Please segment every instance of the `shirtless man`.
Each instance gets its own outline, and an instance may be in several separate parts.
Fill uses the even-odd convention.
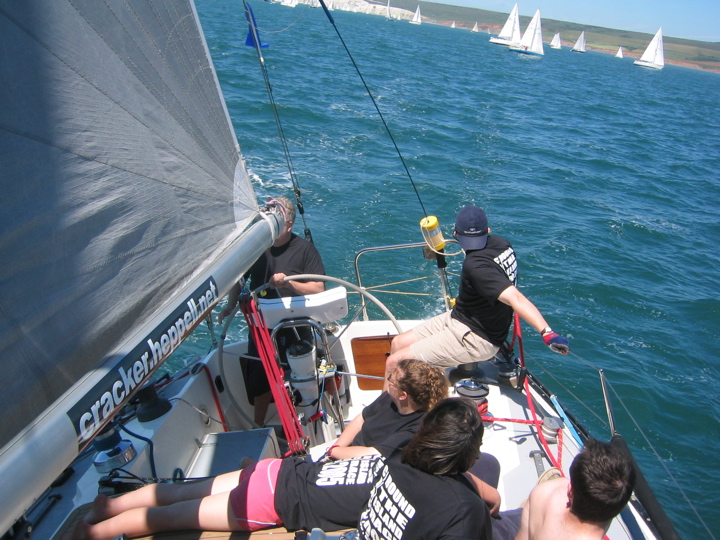
[[[629,459],[616,447],[590,438],[581,453],[577,455],[570,467],[570,479],[560,478],[538,484],[532,491],[522,512],[520,528],[515,540],[567,539],[580,540],[602,540],[612,520],[626,505],[632,493],[635,482],[635,472]]]

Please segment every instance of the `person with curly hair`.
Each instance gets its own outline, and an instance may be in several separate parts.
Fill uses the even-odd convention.
[[[417,431],[426,413],[448,394],[448,382],[442,370],[419,360],[407,359],[400,362],[388,379],[388,391],[383,393],[348,424],[336,442],[328,449],[326,456],[332,459],[345,459],[365,455],[380,454],[384,450],[390,451],[407,442]]]

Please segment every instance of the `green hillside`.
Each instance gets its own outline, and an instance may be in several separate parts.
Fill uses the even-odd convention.
[[[622,45],[627,56],[640,56],[652,37],[650,34],[585,25],[542,18],[543,40],[548,43],[556,32],[560,32],[564,45],[573,44],[582,31],[585,31],[588,50],[606,50],[614,52]],[[491,33],[497,33],[506,20],[509,13],[504,13],[416,0],[391,0],[391,6],[414,12],[419,3],[425,21],[446,24],[454,20],[458,27],[470,28],[477,22],[482,32],[489,27]],[[720,71],[720,43],[713,43],[663,36],[666,62],[716,71]],[[531,16],[520,16],[521,27],[526,27],[530,20]],[[385,1],[369,0],[380,5],[385,5]]]

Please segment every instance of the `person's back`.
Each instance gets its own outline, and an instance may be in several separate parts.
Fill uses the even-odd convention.
[[[463,474],[477,461],[483,432],[483,425],[475,403],[463,398],[446,398],[427,414],[418,433],[403,449],[392,454],[383,464],[376,476],[369,500],[361,515],[358,530],[360,539],[393,538],[404,540],[491,540],[492,533],[488,508]]]
[[[570,483],[567,478],[559,478],[538,485],[532,492],[529,499],[529,508],[528,519],[527,536],[518,535],[517,539],[542,540],[540,539],[569,540],[602,539],[604,534],[604,528],[594,524],[581,522],[568,508],[568,487]]]
[[[370,502],[360,518],[359,529],[363,539],[376,538],[396,538],[406,540],[460,539],[467,540],[488,540],[492,538],[490,528],[491,519],[486,505],[462,475],[438,475],[428,474],[400,461],[399,450],[382,465],[370,496]]]
[[[538,484],[531,493],[523,509],[520,528],[515,540],[550,539],[593,539],[602,540],[612,520],[624,508],[631,496],[635,483],[635,471],[629,458],[618,448],[591,438],[586,441],[584,449],[575,457],[570,467],[570,480],[562,478]]]

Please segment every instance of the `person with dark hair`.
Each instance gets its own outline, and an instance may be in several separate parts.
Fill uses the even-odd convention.
[[[591,438],[586,441],[584,448],[575,458],[570,467],[570,479],[562,477],[538,484],[532,491],[523,509],[516,540],[526,540],[550,538],[557,539],[602,539],[607,531],[613,518],[619,514],[629,501],[635,485],[635,471],[631,462],[621,450],[611,445]],[[496,534],[499,540],[503,538]]]
[[[400,362],[389,378],[388,390],[383,393],[348,424],[338,439],[327,451],[326,456],[332,459],[344,459],[370,454],[387,453],[408,442],[417,431],[426,413],[448,394],[448,383],[443,371],[426,363],[412,359],[406,359]]]
[[[559,354],[569,354],[569,341],[552,330],[538,309],[517,287],[517,262],[515,253],[510,243],[500,236],[492,235],[485,212],[479,207],[470,205],[461,209],[456,218],[454,234],[465,254],[456,304],[451,311],[438,315],[395,337],[391,344],[391,353],[386,362],[386,374],[391,372],[399,360],[406,358],[416,358],[441,367],[454,367],[461,364],[487,360],[493,357],[506,340],[515,313],[539,332],[545,344]]]
[[[72,538],[96,540],[111,539],[119,535],[140,536],[166,531],[193,529],[220,531],[249,531],[281,525],[290,530],[321,528],[328,531],[359,526],[359,540],[368,540],[391,529],[398,539],[410,540],[458,538],[473,540],[492,540],[488,509],[464,474],[478,457],[483,431],[483,425],[474,403],[464,398],[446,398],[430,411],[405,451],[396,448],[388,457],[376,455],[324,463],[310,463],[301,458],[264,459],[249,468],[194,483],[170,483],[152,484],[115,498],[99,495],[90,512],[75,528]]]
[[[284,281],[288,275],[309,274],[323,275],[325,271],[321,257],[313,243],[302,238],[292,232],[296,211],[293,202],[285,197],[277,197],[266,202],[268,207],[274,207],[280,210],[285,218],[284,227],[271,247],[254,263],[245,276],[253,289],[269,283],[271,287],[262,292],[267,299],[315,294],[325,290],[325,283],[321,281]],[[250,404],[254,406],[254,421],[259,426],[264,426],[266,414],[272,399],[270,387],[263,365],[258,359],[258,350],[251,337],[248,344],[247,362],[244,370],[246,390]],[[308,327],[282,328],[276,335],[280,360],[286,362],[286,350],[293,344],[302,339],[312,342],[312,333]],[[238,283],[229,291],[227,305],[220,313],[217,320],[220,325],[236,306],[242,286]]]
[[[487,508],[465,475],[479,457],[483,433],[483,424],[474,402],[465,398],[446,398],[427,414],[418,433],[404,449],[397,451],[380,464],[367,505],[361,515],[358,530],[360,539],[383,538],[395,538],[407,540],[476,539],[492,540],[492,532]]]

